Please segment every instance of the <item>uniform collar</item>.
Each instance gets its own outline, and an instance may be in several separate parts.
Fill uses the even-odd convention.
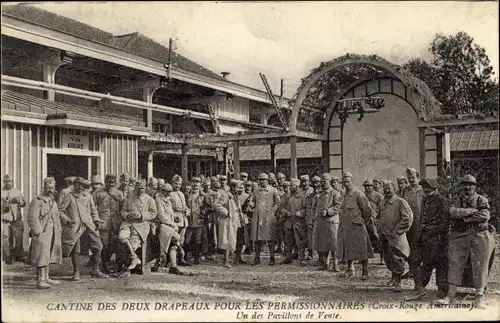
[[[38,197],[41,200],[45,202],[51,202],[49,201],[53,200],[53,198],[48,196],[44,196],[43,194],[39,194]]]
[[[384,204],[385,203],[393,204],[395,202],[396,198],[397,197],[395,193],[394,194],[390,199],[386,199],[384,196],[384,202],[385,200]]]

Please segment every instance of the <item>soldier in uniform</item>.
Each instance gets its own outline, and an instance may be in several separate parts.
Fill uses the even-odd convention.
[[[124,198],[128,198],[130,196],[128,195],[133,195],[134,187],[130,185],[132,185],[130,177],[128,173],[123,173],[120,177],[120,185],[118,188],[123,194]]]
[[[73,186],[73,181],[74,181],[76,177],[66,177],[64,180],[66,187],[62,189],[59,193],[58,198],[58,204],[62,204],[61,203],[64,198],[64,196],[73,191],[74,187]]]
[[[249,204],[249,209],[253,211],[251,236],[255,246],[255,258],[252,265],[256,265],[260,264],[260,256],[262,245],[266,242],[268,243],[270,254],[270,258],[269,265],[275,265],[274,246],[276,227],[276,212],[281,202],[279,194],[277,190],[269,185],[269,175],[262,173],[258,176],[259,188],[256,189]]]
[[[248,173],[244,172],[241,172],[240,175],[239,181],[240,180],[244,183],[248,181]]]
[[[253,192],[253,182],[251,181],[246,181],[244,184],[245,192],[246,194],[251,195]]]
[[[102,188],[103,184],[101,180],[101,179],[100,175],[93,175],[91,178],[91,194],[93,194],[100,188]]]
[[[313,255],[312,242],[313,235],[312,232],[313,227],[311,219],[312,207],[312,196],[315,192],[314,188],[310,184],[309,175],[301,175],[300,178],[300,187],[304,195],[303,204],[304,202],[304,218],[306,222],[306,237],[305,237],[307,245],[307,255],[305,256],[305,260],[311,260]]]
[[[297,246],[300,260],[300,265],[305,265],[305,250],[307,243],[306,239],[307,227],[305,218],[304,201],[304,194],[300,189],[300,179],[292,179],[290,189],[291,193],[282,207],[281,213],[283,214],[285,219],[284,224],[286,252],[286,258],[279,264],[292,264],[293,259],[292,254],[292,250],[295,244]]]
[[[59,208],[62,226],[62,253],[63,257],[67,257],[71,256],[73,267],[73,281],[80,281],[79,260],[79,256],[81,252],[80,237],[85,233],[89,241],[92,254],[91,262],[93,267],[91,276],[95,278],[105,278],[109,276],[100,271],[99,267],[101,260],[102,243],[98,231],[101,221],[98,216],[96,208],[91,195],[83,190],[87,181],[78,176],[73,182],[74,189],[69,193],[63,195]]]
[[[4,260],[7,264],[11,264],[13,260],[23,262],[24,260],[23,235],[24,231],[24,227],[21,209],[27,205],[22,195],[21,191],[13,187],[13,178],[9,175],[5,175],[3,179],[3,186],[1,190],[2,226],[2,252]]]
[[[282,188],[283,190],[285,187],[284,183],[286,182],[286,177],[283,173],[279,172],[276,176],[276,182],[278,190],[279,192]]]
[[[362,265],[362,272],[361,279],[364,280],[368,278],[368,259],[373,257],[373,251],[366,226],[366,223],[370,223],[373,213],[368,198],[358,189],[352,184],[353,178],[351,172],[345,172],[342,177],[342,182],[345,188],[345,193],[341,205],[340,222],[338,232],[337,257],[347,260],[348,266],[346,272],[340,275],[343,277],[349,277],[354,275],[354,267],[353,265],[355,260],[360,260]]]
[[[237,190],[237,195],[239,203],[241,209],[240,218],[240,226],[237,233],[237,242],[235,254],[235,264],[247,264],[245,260],[242,257],[242,248],[244,244],[247,249],[251,245],[250,240],[250,235],[248,225],[249,224],[248,217],[248,205],[250,201],[250,195],[244,192],[244,182],[239,180]]]
[[[164,184],[166,183],[164,179],[163,178],[159,178],[158,181],[157,187],[157,191],[159,191]]]
[[[476,192],[477,180],[471,175],[466,175],[461,181],[462,190],[463,194],[460,199],[459,206],[453,206],[449,208],[451,224],[451,230],[449,238],[448,253],[449,264],[448,275],[448,291],[447,296],[443,299],[437,302],[441,304],[448,304],[454,302],[457,290],[457,286],[461,285],[465,267],[470,258],[472,266],[473,287],[475,288],[475,307],[480,308],[484,308],[483,294],[487,283],[488,278],[489,262],[495,247],[495,242],[493,234],[494,228],[488,224],[490,217],[490,209],[488,199]]]
[[[188,218],[190,210],[187,206],[185,197],[184,193],[179,190],[182,186],[182,178],[178,175],[174,175],[172,181],[173,192],[169,195],[172,203],[172,208],[174,212],[174,221],[179,228],[179,233],[180,237],[179,244],[179,265],[185,266],[191,264],[185,260],[186,254],[182,246],[184,245],[186,230],[188,226]]]
[[[425,288],[429,282],[434,269],[436,269],[436,284],[438,288],[438,298],[441,299],[445,297],[447,293],[448,253],[449,219],[449,201],[439,193],[437,180],[424,178],[418,184],[422,186],[424,193],[424,197],[422,201],[422,205],[421,224],[410,250],[409,262],[414,282],[414,292],[404,300],[419,300],[426,295]]]
[[[406,237],[406,232],[410,229],[413,219],[412,210],[406,201],[395,194],[395,184],[391,181],[384,181],[383,189],[384,191],[384,199],[379,212],[378,227],[379,237],[385,260],[386,267],[391,271],[391,280],[385,285],[388,287],[393,287],[395,292],[401,292],[401,281],[405,266],[405,262],[408,258],[410,251],[409,243]]]
[[[375,192],[380,192],[381,194],[382,188],[382,183],[377,179],[373,179],[373,188]]]
[[[138,181],[136,184],[136,190],[134,195],[124,201],[122,211],[121,209],[122,222],[120,226],[119,237],[118,235],[119,242],[125,246],[129,254],[129,261],[130,263],[127,269],[118,276],[124,277],[129,276],[130,272],[129,270],[134,269],[137,265],[141,264],[141,261],[136,254],[136,250],[140,247],[141,243],[145,242],[150,232],[150,221],[153,221],[157,215],[157,211],[156,204],[153,198],[146,193],[146,181]]]
[[[281,211],[283,206],[285,205],[287,200],[290,195],[289,188],[289,182],[282,181],[280,186],[277,187],[281,200],[281,204],[276,214],[277,221],[276,224],[276,243],[277,247],[274,252],[277,253],[283,253],[284,251],[282,246],[285,242],[285,238],[284,225],[285,218]]]
[[[419,180],[419,175],[417,171],[412,168],[408,168],[406,171],[407,178],[410,185],[404,189],[402,198],[404,198],[409,204],[413,214],[413,220],[412,225],[406,236],[411,249],[413,240],[416,234],[419,229],[420,221],[421,205],[424,194],[422,187],[418,184]],[[407,272],[409,273],[404,274],[402,278],[405,279],[411,278],[411,272]]]
[[[222,189],[228,192],[230,191],[230,187],[227,184],[227,182],[228,180],[226,175],[221,175],[220,174],[219,179],[221,186]]]
[[[341,206],[341,198],[340,193],[331,187],[331,176],[328,172],[321,176],[321,188],[315,196],[314,206],[315,230],[313,249],[317,251],[321,262],[320,270],[332,270],[337,273],[338,269],[336,255],[336,248],[339,223],[339,214]],[[332,255],[331,260],[330,258],[330,252]]]
[[[374,220],[378,217],[378,212],[384,197],[382,193],[375,191],[373,186],[373,182],[369,180],[365,180],[363,184],[365,191],[365,195],[368,199],[370,201],[370,205],[374,213],[371,219]],[[383,255],[381,249],[378,242],[378,234],[376,231],[376,225],[374,221],[372,224],[367,226],[368,233],[370,237],[371,244],[375,252],[380,254],[380,263],[383,264]]]
[[[240,218],[241,216],[241,209],[237,195],[238,180],[232,179],[230,183],[230,191],[220,190],[214,208],[218,215],[218,248],[224,250],[224,259],[223,266],[227,268],[231,268],[229,261],[229,253],[236,250],[237,238],[237,231],[241,224]]]
[[[203,240],[203,252],[206,260],[215,260],[216,248],[216,215],[213,207],[218,195],[217,191],[219,190],[220,184],[217,178],[212,178],[206,177],[203,182],[203,189],[201,193],[204,197],[202,212],[204,221]]]
[[[403,193],[405,189],[408,185],[408,181],[406,177],[402,176],[398,176],[397,179],[398,191],[396,192],[399,197],[403,197]]]
[[[191,181],[192,185],[192,189],[186,200],[187,207],[190,211],[188,218],[188,222],[189,224],[186,230],[185,245],[186,249],[191,251],[191,253],[194,258],[194,264],[198,265],[201,252],[202,242],[202,237],[204,222],[204,218],[202,213],[205,196],[200,193],[200,188],[199,188],[201,180],[199,177],[193,177]]]
[[[157,191],[158,183],[158,179],[154,177],[151,177],[149,180],[148,186],[146,190],[146,194],[153,198],[155,198],[155,195]]]
[[[249,212],[248,204],[250,201],[253,194],[254,188],[253,184],[254,185],[255,182],[249,181],[246,182],[245,183],[245,192],[249,197],[244,211],[247,215],[247,221],[248,219],[247,227],[247,231],[249,235],[249,244],[245,246],[243,253],[248,255],[252,253],[253,251],[253,240],[252,242],[250,235],[251,237],[252,220],[252,216],[250,210]]]
[[[45,178],[43,190],[30,204],[28,214],[28,224],[30,231],[31,242],[28,263],[37,267],[37,282],[36,287],[40,289],[45,289],[49,288],[53,285],[58,285],[60,281],[52,280],[49,275],[49,264],[62,264],[61,235],[61,227],[58,208],[54,197],[55,191],[55,180],[52,178]]]
[[[105,178],[105,187],[98,189],[93,195],[93,196],[99,217],[102,222],[99,226],[99,233],[103,247],[101,255],[103,271],[106,273],[110,273],[109,263],[113,253],[118,251],[116,244],[122,220],[120,212],[120,208],[124,200],[124,196],[122,192],[116,188],[116,175],[108,174]]]
[[[156,195],[157,216],[155,222],[157,230],[157,234],[160,245],[160,254],[155,265],[153,266],[152,271],[156,272],[167,265],[167,255],[170,259],[169,273],[180,275],[184,274],[177,266],[177,252],[179,245],[180,236],[178,232],[180,230],[174,220],[174,214],[169,194],[173,191],[171,184],[165,183],[160,188]]]

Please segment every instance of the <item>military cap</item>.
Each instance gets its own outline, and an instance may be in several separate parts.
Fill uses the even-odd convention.
[[[330,181],[332,178],[331,174],[329,173],[325,173],[323,174],[322,174],[321,178],[322,180],[326,180]]]
[[[430,178],[425,178],[421,180],[420,179],[419,185],[421,185],[423,187],[427,187],[433,189],[437,189],[439,186],[437,180]]]
[[[71,177],[67,177],[63,180],[65,180],[65,182],[73,183],[76,178],[77,177],[72,176]]]
[[[101,184],[102,186],[102,183],[100,175],[93,175],[91,178],[91,184]]]
[[[464,176],[461,181],[462,184],[467,183],[468,183],[472,184],[477,185],[477,182],[475,177],[469,174],[468,174]]]
[[[218,182],[219,180],[217,176],[214,176],[211,178],[212,182]]]
[[[14,179],[8,174],[7,174],[3,177],[3,181],[11,181]]]
[[[290,184],[293,185],[298,185],[296,186],[300,185],[300,181],[301,180],[294,178],[290,180]]]
[[[90,186],[92,183],[90,180],[84,179],[83,180],[83,185],[88,186]]]
[[[196,182],[200,183],[201,181],[202,180],[198,177],[193,177],[191,180],[191,182]]]
[[[300,177],[300,181],[309,181],[309,175],[301,175]]]
[[[291,185],[290,181],[284,181],[282,185],[284,187],[289,187]]]
[[[331,179],[332,183],[333,181],[336,182],[340,182],[339,178],[336,176],[332,176]]]
[[[240,172],[240,177],[248,177],[248,173],[244,172],[242,172],[241,174]]]
[[[182,182],[182,177],[176,174],[176,175],[173,176],[172,181],[173,183],[178,182]]]
[[[158,179],[154,177],[151,177],[149,180],[149,184],[156,185],[158,184]]]
[[[393,182],[389,180],[384,180],[382,184],[384,185],[382,186],[391,185],[394,187],[395,187]]]
[[[254,183],[251,181],[246,181],[245,184],[245,186],[250,186]]]
[[[418,173],[416,169],[412,168],[407,167],[409,168],[406,169],[406,174],[407,176],[414,175],[418,175]]]
[[[116,181],[117,179],[116,175],[112,174],[108,174],[105,176],[105,180],[106,182],[111,181]]]
[[[377,179],[373,179],[372,184],[373,185],[375,183],[383,184],[382,183],[381,181]]]
[[[397,179],[397,181],[402,181],[406,180],[406,177],[402,176],[398,176]]]
[[[274,173],[271,172],[268,174],[268,178],[271,180],[276,180],[276,177]]]
[[[220,175],[219,178],[219,180],[227,180],[227,176],[225,175]]]
[[[276,176],[277,179],[283,179],[287,177],[283,174],[283,173],[279,172]]]
[[[203,184],[211,184],[211,178],[209,177],[205,177],[203,180]]]
[[[165,184],[165,180],[161,178],[159,179],[158,180],[158,186],[160,186],[160,187]]]
[[[160,186],[160,190],[170,192],[174,191],[173,190],[172,186],[168,183],[165,183]]]
[[[43,182],[44,185],[49,184],[55,184],[55,179],[52,177],[48,177],[44,179]]]
[[[320,177],[316,175],[317,176],[313,176],[311,180],[313,182],[320,182],[321,180],[321,178]]]
[[[78,184],[86,185],[86,180],[84,178],[80,177],[75,177],[73,181],[72,182],[73,184],[80,183]]]
[[[261,180],[269,180],[269,176],[265,173],[261,173],[260,175],[259,173],[258,179]]]
[[[348,172],[344,172],[342,175],[342,178],[353,178],[353,177],[352,173]]]
[[[373,186],[373,182],[369,180],[365,180],[363,183],[363,186]]]
[[[240,182],[239,181],[235,179],[231,179],[229,182],[229,183],[232,187],[234,185],[238,186]]]
[[[121,180],[130,180],[130,175],[127,173],[123,173],[120,177]]]
[[[136,182],[136,187],[141,188],[146,188],[147,184],[145,180],[143,179],[141,179]]]

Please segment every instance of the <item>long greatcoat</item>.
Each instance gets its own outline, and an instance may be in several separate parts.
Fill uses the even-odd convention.
[[[254,208],[252,222],[251,241],[270,241],[275,239],[276,231],[276,212],[281,202],[279,194],[276,188],[269,186],[256,188],[252,196],[252,203],[254,204]]]
[[[315,228],[314,230],[313,249],[320,252],[335,251],[336,249],[338,231],[339,221],[339,214],[341,207],[341,197],[340,192],[330,187],[328,189],[320,191],[315,197],[314,208],[314,216],[316,220],[314,224]],[[323,213],[326,209],[328,215],[324,216]]]
[[[236,197],[230,192],[220,189],[218,197],[214,205],[214,209],[217,213],[219,218],[218,225],[218,248],[231,251],[236,250],[237,234],[237,229],[241,226],[240,217],[241,208],[238,197]]]
[[[337,254],[337,259],[356,260],[365,260],[374,256],[372,247],[365,224],[365,221],[373,215],[368,199],[360,190],[353,188],[351,192],[344,192],[340,215],[340,222],[338,231]]]
[[[63,224],[62,229],[62,251],[63,257],[67,257],[77,241],[86,230],[96,231],[94,222],[98,220],[97,210],[93,201],[93,198],[90,193],[84,192],[79,193],[75,191],[71,191],[63,196],[59,208],[60,215]],[[64,224],[69,220],[73,220],[75,224],[71,226]]]
[[[157,217],[155,220],[157,227],[158,227],[157,234],[162,254],[167,255],[169,250],[172,245],[179,245],[180,236],[178,232],[178,228],[174,221],[174,216],[170,199],[162,194],[158,192],[155,200],[157,208]]]
[[[29,207],[27,220],[30,231],[31,242],[28,259],[28,264],[39,267],[47,266],[50,264],[62,264],[61,233],[61,228],[59,212],[55,198],[40,195],[31,201]]]
[[[413,213],[407,201],[395,195],[388,199],[384,198],[379,212],[380,216],[379,216],[377,229],[378,229],[380,236],[384,236],[388,241],[390,246],[397,250],[400,256],[408,257],[410,253],[410,247],[405,233],[410,229],[413,221]]]
[[[93,194],[94,200],[98,213],[99,217],[102,222],[99,227],[100,236],[104,246],[109,245],[118,235],[122,219],[120,215],[120,207],[124,200],[124,195],[120,190],[113,188],[108,189],[104,187],[99,189]]]
[[[407,233],[406,232],[407,239],[410,245],[416,236],[420,226],[421,205],[424,194],[424,192],[421,186],[417,184],[417,185],[413,186],[409,186],[404,189],[402,198],[404,198],[408,203],[412,211],[413,215],[413,221],[411,226]]]
[[[147,238],[150,231],[150,225],[149,221],[151,221],[155,219],[157,215],[157,210],[155,200],[147,194],[140,196],[133,196],[125,200],[122,211],[121,210],[121,215],[125,224],[130,223],[140,236],[142,241],[146,241]],[[139,217],[136,219],[131,219],[128,215],[134,215]]]

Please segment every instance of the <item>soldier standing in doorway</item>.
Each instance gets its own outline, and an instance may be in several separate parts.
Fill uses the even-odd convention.
[[[78,176],[73,182],[74,189],[69,193],[63,195],[59,208],[62,226],[62,253],[63,257],[67,257],[71,256],[73,267],[73,281],[80,281],[79,258],[81,251],[80,238],[85,232],[89,240],[92,257],[91,261],[93,268],[91,276],[95,278],[105,278],[109,276],[100,271],[99,267],[101,260],[102,243],[98,231],[101,221],[98,216],[92,196],[84,191],[87,181]]]
[[[473,287],[475,288],[475,307],[480,308],[484,308],[483,294],[488,280],[489,264],[495,245],[495,240],[493,235],[494,229],[488,222],[490,218],[490,208],[487,197],[480,195],[476,192],[477,180],[471,175],[467,175],[461,180],[462,194],[458,207],[452,206],[450,209],[451,230],[449,238],[449,249],[448,256],[449,260],[448,279],[448,292],[445,298],[436,302],[440,304],[454,303],[457,290],[457,286],[461,285],[465,267],[470,258],[472,266]]]
[[[407,178],[410,185],[404,189],[402,198],[404,198],[408,203],[412,211],[413,215],[413,220],[412,225],[406,235],[410,248],[418,230],[419,230],[420,220],[421,205],[424,194],[422,187],[418,184],[419,180],[419,175],[417,171],[412,168],[408,168],[406,171]],[[411,270],[409,272],[403,275],[402,279],[406,279],[411,278]]]
[[[5,175],[3,179],[3,186],[1,190],[2,225],[2,251],[4,260],[7,264],[11,264],[14,261],[24,262],[24,256],[23,239],[24,227],[21,209],[27,205],[22,195],[21,191],[13,187],[13,178],[9,175]]]
[[[253,211],[251,236],[255,246],[255,258],[252,265],[256,265],[260,264],[260,257],[262,245],[267,242],[269,247],[270,257],[269,265],[274,265],[275,263],[274,246],[276,230],[276,212],[281,202],[281,201],[278,191],[273,187],[269,185],[269,175],[262,173],[258,176],[259,186],[255,191],[249,204],[249,209]]]
[[[129,276],[131,270],[141,263],[141,261],[136,254],[136,250],[140,247],[141,243],[145,242],[150,232],[150,221],[153,221],[157,215],[157,211],[156,204],[153,198],[146,193],[146,181],[138,181],[136,184],[136,188],[135,195],[125,200],[121,212],[122,220],[118,238],[120,243],[124,245],[129,254],[129,263],[128,269],[118,275],[121,277],[125,277]]]
[[[338,257],[347,260],[348,268],[340,277],[347,277],[354,276],[354,260],[360,260],[362,265],[362,272],[361,279],[368,279],[368,259],[373,257],[373,251],[366,226],[373,214],[368,198],[358,189],[353,186],[353,175],[349,172],[345,172],[342,177],[342,182],[345,188],[345,192],[342,203],[340,217],[340,221],[338,233],[337,254]]]
[[[424,178],[418,184],[422,186],[425,195],[422,201],[421,225],[411,247],[409,259],[410,269],[413,275],[414,285],[414,290],[411,296],[404,298],[408,301],[413,301],[422,299],[426,294],[425,288],[429,282],[435,267],[436,271],[436,284],[438,288],[437,296],[440,300],[445,297],[447,293],[448,255],[449,223],[449,203],[445,197],[439,193],[437,180]]]
[[[410,228],[412,224],[413,218],[412,210],[405,200],[397,196],[395,192],[396,188],[392,181],[385,181],[383,186],[384,194],[384,200],[379,211],[378,230],[380,237],[380,241],[387,268],[391,271],[391,280],[385,285],[388,287],[393,287],[395,292],[402,292],[401,281],[405,266],[405,262],[410,254],[410,247],[406,237],[406,233]]]
[[[30,203],[28,215],[28,224],[30,231],[31,242],[28,263],[37,267],[37,282],[36,287],[40,289],[45,289],[49,288],[53,285],[58,285],[60,281],[52,280],[49,275],[49,264],[62,264],[61,235],[61,227],[58,207],[54,197],[55,191],[55,180],[52,178],[46,178],[43,182],[44,184],[43,191],[34,199]]]
[[[103,249],[101,255],[103,271],[108,274],[110,273],[109,263],[113,253],[118,251],[118,248],[116,244],[122,220],[121,213],[121,206],[124,201],[124,196],[122,192],[116,188],[116,175],[108,174],[105,178],[105,187],[98,189],[93,195],[99,217],[102,222],[99,227],[99,233],[103,245]]]

